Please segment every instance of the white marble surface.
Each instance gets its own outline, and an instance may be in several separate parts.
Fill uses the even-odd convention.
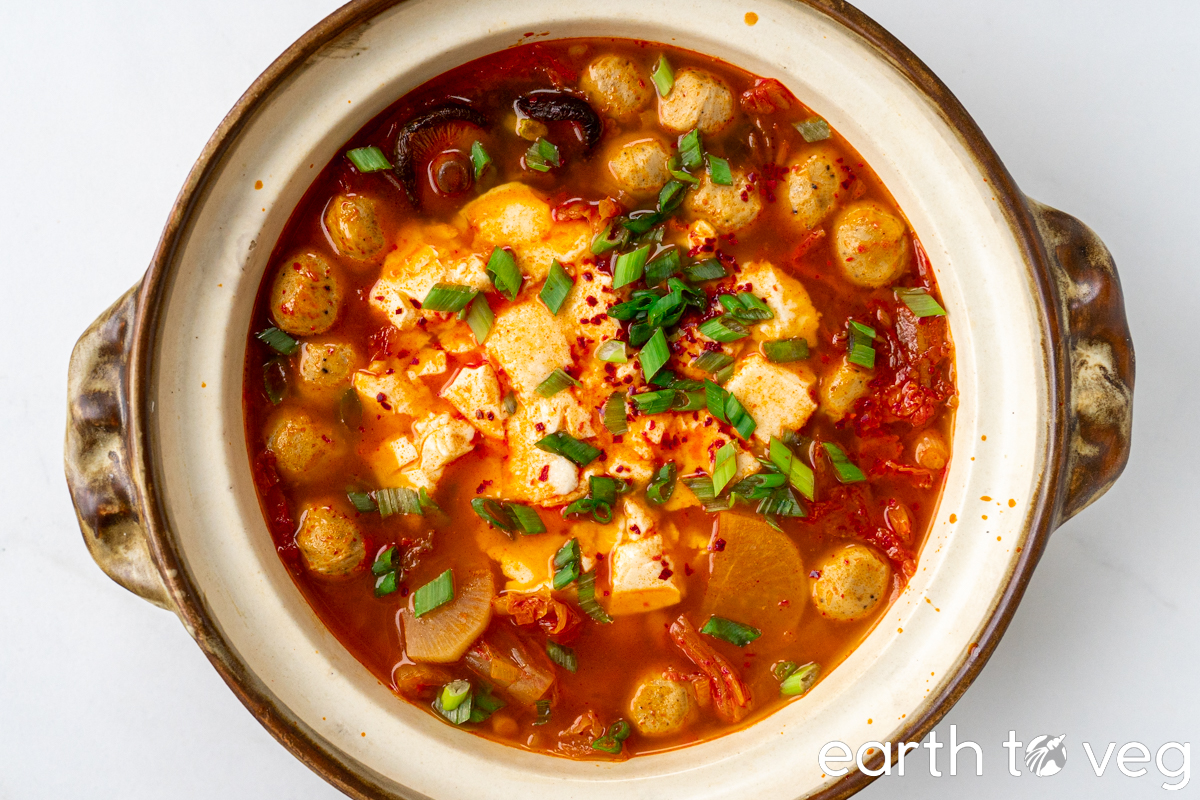
[[[100,311],[141,276],[184,174],[222,116],[272,58],[337,4],[320,0],[188,3],[49,1],[7,7],[0,33],[0,235],[6,303],[2,317],[12,347],[0,375],[0,414],[10,443],[0,465],[0,497],[8,512],[0,530],[0,800],[35,798],[331,798],[340,796],[278,746],[230,693],[175,619],[114,586],[91,562],[78,535],[61,470],[66,364],[73,341]],[[1141,741],[1153,751],[1166,741],[1200,741],[1195,563],[1200,557],[1193,502],[1200,425],[1187,398],[1200,387],[1192,308],[1200,277],[1193,253],[1200,172],[1194,141],[1200,122],[1199,5],[1187,0],[1007,0],[1004,4],[937,0],[862,0],[860,6],[900,37],[942,77],[980,123],[1021,186],[1034,197],[1080,216],[1100,233],[1118,260],[1139,357],[1134,449],[1126,474],[1109,495],[1054,536],[1013,624],[986,670],[937,731],[944,742],[951,726],[984,748],[985,773],[932,778],[924,759],[866,789],[863,798],[1160,797],[1162,776],[1124,777],[1111,762],[1103,778],[1095,777],[1080,744]],[[1023,742],[1040,733],[1067,733],[1071,759],[1061,775],[1009,777],[1002,743],[1012,728]]]

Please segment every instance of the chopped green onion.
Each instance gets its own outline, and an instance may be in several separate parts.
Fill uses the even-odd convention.
[[[483,147],[481,143],[477,140],[472,145],[470,155],[474,173],[474,178],[478,181],[485,169],[492,163],[492,159]]]
[[[553,641],[548,640],[546,644],[546,650],[548,655],[553,662],[572,673],[576,673],[578,666],[576,654],[572,648],[557,643]]]
[[[541,172],[547,172],[551,169],[561,165],[561,159],[558,149],[554,144],[543,138],[539,138],[529,147],[525,154],[525,163],[528,168]]]
[[[807,341],[802,338],[790,338],[763,342],[762,349],[764,355],[768,361],[776,363],[784,363],[798,361],[808,358],[809,352]]]
[[[507,511],[503,502],[490,498],[475,497],[471,501],[471,506],[475,513],[491,525],[507,532],[514,530],[516,524]]]
[[[604,502],[610,505],[615,505],[618,493],[625,483],[609,476],[590,476],[589,481],[589,494],[593,499]]]
[[[441,690],[440,697],[443,710],[448,711],[452,711],[458,708],[471,694],[471,687],[470,682],[464,679],[459,679],[445,685]]]
[[[370,173],[390,169],[391,165],[379,147],[371,146],[352,149],[347,152],[346,156],[360,173]]]
[[[652,71],[651,76],[660,96],[666,98],[670,93],[674,84],[674,74],[665,54],[661,54]]]
[[[565,518],[577,514],[591,514],[594,520],[599,523],[604,524],[611,522],[613,517],[612,504],[590,496],[577,499],[564,508],[562,513]]]
[[[590,745],[593,749],[613,754],[617,754],[621,752],[623,745],[612,737],[605,735],[595,739]]]
[[[749,331],[729,314],[709,319],[700,325],[698,329],[700,333],[711,339],[726,343],[739,340],[749,335]]]
[[[706,350],[691,362],[691,367],[705,372],[714,373],[734,362],[734,358],[720,351]]]
[[[557,259],[553,259],[552,263],[546,280],[540,292],[539,297],[552,314],[557,314],[565,301],[573,285],[573,281]]]
[[[769,459],[787,478],[790,483],[808,500],[813,500],[815,495],[815,479],[813,471],[808,465],[803,463],[799,457],[778,438],[772,436],[769,446]]]
[[[595,351],[595,357],[606,363],[623,364],[628,362],[628,358],[626,350],[625,342],[614,339],[604,340]]]
[[[734,395],[726,391],[726,397],[724,411],[729,423],[743,440],[748,440],[756,428],[757,424]]]
[[[288,376],[287,363],[283,358],[276,356],[264,363],[263,370],[263,387],[272,405],[278,405],[286,396],[288,388]]]
[[[511,415],[515,413],[517,409],[517,402],[514,394],[511,391],[505,395],[502,402],[502,406],[507,414]]]
[[[483,293],[477,293],[468,307],[465,319],[478,343],[482,345],[489,335],[494,323],[494,314]]]
[[[828,139],[831,135],[831,130],[826,120],[819,117],[813,117],[801,122],[794,123],[794,127],[799,131],[806,142],[811,143]]]
[[[681,169],[681,163],[678,155],[673,155],[668,161],[668,171],[673,179],[695,185],[699,183],[699,179]]]
[[[585,467],[600,456],[602,451],[561,431],[547,435],[534,444],[537,448],[550,453],[562,456],[570,460],[580,467]]]
[[[381,597],[394,593],[398,589],[399,577],[396,571],[390,571],[376,577],[374,588],[374,596]]]
[[[843,451],[836,444],[829,442],[821,443],[827,454],[840,482],[845,483],[861,482],[866,480],[866,476],[859,467],[852,463]]]
[[[578,386],[581,384],[561,368],[557,368],[535,388],[536,392],[543,397],[550,397],[567,388],[573,386]]]
[[[378,510],[376,503],[370,493],[353,491],[347,490],[347,497],[359,513],[370,513]]]
[[[476,292],[472,287],[439,282],[432,287],[421,303],[422,310],[453,313],[461,311],[474,297]]]
[[[492,252],[486,266],[486,270],[497,290],[511,301],[514,300],[521,287],[523,277],[515,262],[512,252],[500,247],[495,247]]]
[[[624,248],[629,240],[630,232],[624,226],[611,221],[603,231],[594,238],[591,245],[592,254],[599,255],[614,249]]]
[[[877,336],[876,330],[852,320],[848,322],[849,334],[847,348],[847,361],[869,369],[873,369],[876,353],[871,343]]]
[[[716,499],[717,494],[714,490],[714,485],[710,476],[701,472],[680,479],[703,505]]]
[[[272,326],[256,334],[256,338],[278,353],[287,356],[293,355],[299,349],[299,342],[294,338],[276,327]]]
[[[604,404],[602,417],[604,426],[614,435],[622,435],[628,431],[628,426],[626,412],[626,396],[624,392],[614,392]]]
[[[713,184],[722,185],[733,185],[733,179],[728,161],[725,159],[709,154],[707,158],[710,177]]]
[[[667,362],[670,358],[670,352],[663,329],[659,327],[639,353],[639,360],[646,380],[650,380]]]
[[[509,502],[505,504],[505,508],[509,515],[515,522],[521,533],[525,535],[531,535],[545,532],[547,528],[535,510],[522,504]]]
[[[631,324],[628,331],[629,343],[631,346],[639,348],[645,344],[657,329],[643,322]]]
[[[629,738],[632,732],[632,728],[628,722],[622,719],[618,719],[608,730],[606,734],[619,742],[622,742]]]
[[[915,288],[903,288],[895,290],[896,296],[905,303],[915,316],[922,318],[932,316],[945,316],[947,312],[924,288],[917,287]]]
[[[681,138],[678,145],[680,161],[685,168],[693,172],[701,168],[703,164],[703,150],[698,129],[693,129]]]
[[[632,732],[631,726],[624,720],[619,720],[608,728],[605,734],[595,739],[591,745],[594,749],[613,754],[617,754],[621,752],[624,742]]]
[[[728,393],[722,388],[712,381],[706,380],[704,384],[706,399],[706,403],[709,413],[720,421],[725,422],[729,421],[725,411],[725,404]]]
[[[375,492],[375,498],[381,517],[386,517],[398,514],[423,514],[420,497],[417,491],[405,487],[382,488]]]
[[[649,415],[663,413],[669,410],[674,402],[677,392],[673,389],[665,389],[656,391],[645,392],[632,395],[632,399],[637,407],[640,414]]]
[[[648,286],[655,286],[665,281],[680,271],[680,254],[678,248],[671,248],[658,254],[645,265],[645,279]]]
[[[455,725],[461,725],[472,720],[473,705],[469,682],[465,681],[456,681],[443,689],[434,700],[433,707],[436,712]],[[460,700],[456,690],[451,690],[448,695],[447,691],[448,686],[465,682],[468,687]],[[457,699],[457,701],[453,708],[447,708],[445,704],[448,697]]]
[[[684,267],[683,271],[686,278],[693,283],[697,283],[724,278],[727,274],[722,264],[717,259],[709,259]]]
[[[799,665],[792,661],[783,661],[775,664],[772,668],[772,673],[777,680],[781,682],[797,670]]]
[[[393,545],[380,552],[373,563],[371,569],[372,574],[379,576],[386,574],[388,572],[396,570],[395,558],[397,550],[396,546]]]
[[[595,597],[595,570],[581,574],[577,582],[577,591],[580,608],[594,620],[603,624],[611,623],[612,619],[599,604]]]
[[[669,214],[677,208],[683,200],[685,195],[686,187],[685,183],[676,180],[672,180],[667,182],[660,191],[658,201],[658,211],[660,216]]]
[[[664,505],[671,497],[675,488],[677,467],[674,461],[669,461],[661,467],[653,476],[646,490],[647,498],[657,505]]]
[[[664,388],[672,388],[676,378],[675,374],[670,370],[661,370],[652,378],[647,382],[651,385],[658,386]]]
[[[733,478],[737,470],[736,455],[736,450],[733,444],[729,442],[722,446],[715,455],[712,479],[714,494],[719,495]]]
[[[422,616],[454,599],[455,595],[453,576],[453,569],[447,569],[436,578],[415,591],[413,597],[413,606],[414,614],[418,617]]]
[[[807,693],[815,683],[819,675],[820,669],[816,663],[809,663],[797,668],[782,680],[780,690],[782,696],[801,696]]]
[[[673,324],[682,314],[685,303],[682,293],[673,291],[657,300],[648,310],[645,323],[652,328],[660,328],[665,325]]]
[[[634,282],[641,278],[649,254],[650,246],[645,245],[629,253],[623,253],[617,257],[613,272],[613,289],[619,288]]]
[[[774,313],[766,303],[756,296],[747,292],[742,292],[736,295],[724,294],[718,296],[718,301],[733,318],[741,322],[751,323],[774,318]]]
[[[491,687],[484,683],[474,694],[472,698],[473,707],[469,718],[469,722],[477,724],[487,720],[492,714],[505,706],[505,701],[493,695]]]
[[[759,629],[717,616],[711,616],[702,628],[700,632],[726,641],[739,647],[744,647],[761,636],[762,632]]]
[[[556,553],[553,560],[553,565],[556,570],[552,583],[554,590],[561,590],[579,578],[582,571],[581,566],[581,554],[578,539],[572,538],[563,545]]]
[[[713,379],[717,384],[722,385],[729,380],[732,375],[734,366],[731,364],[715,372]]]
[[[685,391],[677,390],[676,396],[670,409],[681,412],[702,410],[706,407],[706,396],[704,390],[695,390]]]
[[[532,725],[537,726],[548,724],[551,720],[552,713],[551,704],[549,699],[542,699],[537,701],[535,705],[537,716]]]

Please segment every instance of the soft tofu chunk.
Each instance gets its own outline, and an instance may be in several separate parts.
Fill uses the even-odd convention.
[[[811,348],[816,345],[820,315],[816,310],[805,288],[801,282],[765,261],[758,261],[747,264],[738,276],[738,286],[764,300],[774,313],[774,318],[751,326],[752,336],[759,341],[766,341],[791,338],[804,338]]]
[[[587,489],[581,485],[578,467],[568,459],[536,448],[536,442],[554,432],[564,430],[580,440],[595,436],[588,412],[578,404],[570,391],[563,391],[550,398],[541,398],[535,394],[520,404],[516,413],[508,420],[506,429],[510,452],[504,464],[504,481],[506,494],[509,498],[545,506],[567,502],[582,494]]]
[[[453,419],[448,412],[430,415],[413,423],[413,434],[417,439],[420,456],[419,466],[404,473],[415,486],[433,492],[447,465],[473,450],[476,430],[465,421]]]
[[[718,234],[715,228],[707,221],[703,219],[697,219],[689,226],[687,234],[687,243],[689,252],[696,251],[698,256],[703,253],[714,253]]]
[[[494,325],[485,345],[487,353],[507,376],[519,398],[536,397],[535,389],[554,369],[568,366],[571,362],[571,352],[568,342],[555,318],[539,300],[534,299],[508,307],[496,315]]]
[[[408,435],[398,434],[385,439],[376,447],[368,452],[360,451],[371,467],[372,471],[380,485],[389,486],[395,484],[395,479],[400,476],[403,470],[418,459],[419,452]]]
[[[505,438],[504,421],[509,415],[503,410],[501,389],[496,373],[489,363],[478,367],[461,369],[451,382],[442,390],[440,396],[450,402],[466,420],[488,438],[501,441]]]
[[[755,352],[736,363],[732,375],[724,387],[740,401],[757,424],[753,435],[766,445],[772,436],[781,437],[786,429],[801,430],[817,407],[810,393],[816,379],[804,368],[793,371],[781,365],[771,364]]]
[[[587,222],[580,219],[555,223],[549,235],[541,240],[514,247],[513,250],[516,263],[529,280],[535,283],[545,279],[554,260],[558,260],[569,272],[573,271],[572,266],[583,262],[585,258],[591,259],[590,248],[593,231]]]
[[[840,421],[852,411],[857,400],[868,393],[869,383],[873,376],[873,372],[843,359],[836,369],[823,377],[818,394],[820,399],[821,410],[832,420]]]
[[[475,246],[483,251],[493,247],[510,247],[519,268],[533,282],[544,280],[552,262],[556,258],[564,264],[575,263],[589,253],[591,230],[586,222],[576,220],[554,223],[549,204],[531,188],[519,182],[511,182],[493,188],[466,205],[462,211],[475,234]]]
[[[676,462],[678,476],[686,476],[701,471],[711,474],[716,452],[727,443],[732,443],[735,449],[737,470],[733,479],[734,482],[758,471],[760,466],[757,460],[736,435],[724,431],[716,419],[706,411],[675,414],[671,434],[675,447],[667,456]],[[694,495],[680,481],[665,507],[668,511],[699,504]]]
[[[427,349],[419,352],[414,356],[410,358],[406,374],[413,381],[420,377],[444,374],[447,370],[447,360],[445,350]]]
[[[607,609],[609,614],[618,615],[647,612],[676,604],[682,599],[682,592],[676,578],[675,567],[664,555],[662,535],[654,534],[634,541],[624,542],[614,547],[610,556],[610,582],[612,587]]]
[[[397,414],[420,416],[427,412],[433,400],[431,393],[421,382],[412,380],[391,362],[378,361],[372,363],[369,368],[355,373],[352,382],[365,414],[372,415]]]
[[[621,499],[621,508],[623,516],[624,537],[626,541],[635,541],[655,533],[657,526],[657,520],[656,516],[647,505],[635,497],[625,494]]]
[[[659,455],[658,449],[673,415],[663,414],[650,416],[637,416],[628,421],[628,432],[621,437],[622,441],[609,446],[606,465],[610,474],[615,477],[641,485],[648,483],[652,477],[657,466],[656,461]]]
[[[420,316],[407,295],[402,290],[398,282],[391,278],[383,277],[376,281],[369,293],[369,305],[384,315],[395,328],[401,331],[408,331],[415,328]]]
[[[720,132],[732,123],[736,112],[734,96],[728,85],[720,77],[701,69],[686,67],[676,73],[672,90],[664,97],[660,97],[658,105],[659,119],[662,126],[673,133],[682,134],[697,127],[704,135],[712,135]]]

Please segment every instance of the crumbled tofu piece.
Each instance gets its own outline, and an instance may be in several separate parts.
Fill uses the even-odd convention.
[[[564,457],[537,449],[536,442],[554,432],[564,430],[580,440],[595,436],[588,413],[578,403],[568,390],[549,398],[541,398],[535,394],[520,404],[516,413],[508,419],[506,429],[510,452],[504,464],[505,490],[509,498],[541,505],[553,505],[570,501],[587,490],[580,482],[579,471],[575,464]]]
[[[448,412],[430,415],[413,423],[413,432],[419,441],[420,459],[419,466],[404,473],[415,486],[433,491],[448,465],[474,448],[475,429],[465,421],[453,419]]]
[[[384,315],[395,328],[401,331],[407,331],[412,329],[416,326],[420,316],[408,297],[394,280],[384,277],[375,282],[369,294],[369,305]]]
[[[711,474],[717,451],[727,443],[733,443],[737,468],[733,482],[759,471],[760,465],[757,460],[736,435],[725,431],[714,417],[705,410],[675,415],[671,431],[672,441],[676,446],[665,456],[676,461],[678,475],[682,477],[701,471]],[[666,510],[675,510],[700,503],[691,492],[680,481],[666,506]]]
[[[751,326],[752,336],[759,341],[766,341],[791,338],[804,338],[810,347],[815,347],[820,316],[801,282],[765,261],[758,261],[747,264],[738,276],[738,287],[749,286],[746,290],[765,301],[774,313],[774,318]]]
[[[353,379],[353,386],[358,395],[365,414],[377,415],[384,414],[404,414],[412,416],[420,416],[427,412],[433,400],[432,395],[422,382],[412,380],[389,362],[378,361],[372,363],[369,368],[355,373]]]
[[[656,468],[656,463],[659,453],[657,447],[662,441],[668,426],[671,422],[672,414],[663,414],[648,416],[634,416],[628,423],[628,432],[621,437],[622,441],[611,445],[608,452],[610,457],[606,463],[610,474],[615,477],[641,485],[649,482]]]
[[[709,222],[703,219],[697,219],[689,225],[687,236],[687,244],[689,252],[694,251],[698,253],[712,253],[715,249],[717,237],[717,231]]]
[[[577,262],[590,252],[591,228],[586,222],[576,220],[554,223],[549,204],[531,188],[519,182],[511,182],[493,188],[465,206],[462,212],[475,233],[475,246],[481,250],[497,247],[511,247],[518,267],[533,282],[544,280],[554,258],[565,264]]]
[[[513,248],[514,256],[518,267],[527,275],[529,280],[536,283],[545,279],[554,260],[558,260],[568,271],[572,271],[572,265],[581,264],[585,258],[591,258],[590,248],[592,237],[592,228],[587,222],[580,220],[571,220],[554,224],[550,234],[542,240],[521,245]]]
[[[621,499],[621,509],[623,513],[623,522],[625,541],[635,541],[655,533],[657,528],[657,520],[655,515],[647,505],[635,497],[625,494]]]
[[[831,420],[840,421],[852,411],[857,400],[867,394],[869,381],[874,377],[871,371],[843,359],[837,368],[823,377],[818,393],[821,409]]]
[[[807,368],[801,367],[793,371],[781,365],[771,364],[758,354],[753,353],[736,363],[733,373],[724,388],[737,398],[757,424],[753,435],[766,445],[772,436],[781,437],[786,429],[800,430],[817,408],[811,393],[816,380]]]
[[[382,273],[383,278],[389,280],[393,286],[409,298],[422,303],[433,286],[442,280],[445,270],[439,259],[437,250],[428,244],[412,249],[395,249],[386,257]]]
[[[534,299],[510,306],[496,315],[494,325],[485,345],[487,353],[507,376],[519,398],[536,397],[535,388],[555,370],[571,364],[571,351],[556,319],[539,300]]]
[[[503,407],[501,389],[496,373],[490,364],[485,363],[478,367],[461,369],[451,382],[441,391],[441,397],[449,401],[467,421],[479,430],[483,435],[495,440],[505,439],[504,422],[508,416]]]
[[[442,350],[426,349],[419,352],[410,359],[406,373],[410,380],[415,381],[418,377],[444,374],[447,370],[446,352]]]
[[[541,589],[550,590],[553,574],[551,565],[554,555],[567,539],[556,535],[549,534],[538,536],[519,536],[512,540],[502,536],[490,536],[486,550],[487,556],[499,564],[502,572],[509,581],[505,589],[519,591],[535,591]]]
[[[607,606],[608,614],[617,615],[647,612],[676,604],[682,599],[682,592],[675,573],[675,565],[664,555],[662,535],[655,534],[632,541],[620,543],[614,547],[610,556],[610,581],[612,589]]]
[[[409,436],[402,434],[397,434],[383,440],[379,445],[369,452],[359,451],[371,466],[372,471],[380,485],[391,486],[404,469],[418,459],[419,453]]]

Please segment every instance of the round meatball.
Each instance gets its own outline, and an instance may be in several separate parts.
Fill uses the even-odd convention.
[[[857,400],[866,395],[873,375],[872,371],[844,360],[839,366],[823,378],[819,390],[820,408],[833,421],[840,421],[852,411]]]
[[[596,59],[586,67],[580,81],[580,85],[591,103],[603,114],[619,121],[630,121],[650,102],[654,95],[649,78],[642,68],[630,59],[618,55],[610,54]]]
[[[694,215],[710,223],[718,234],[727,234],[739,230],[754,222],[762,210],[762,203],[756,186],[746,178],[743,171],[739,169],[733,171],[733,185],[714,184],[707,173],[703,174],[698,188],[689,194],[688,205]]]
[[[837,168],[832,157],[827,152],[820,152],[791,167],[787,175],[788,196],[793,218],[806,229],[813,229],[827,218],[833,211],[838,201],[840,184]]]
[[[697,127],[704,135],[713,135],[727,128],[733,122],[735,109],[733,93],[722,79],[706,71],[693,68],[685,68],[676,73],[674,85],[666,97],[660,98],[658,108],[660,124],[672,133],[683,134]]]
[[[313,420],[306,412],[289,408],[278,416],[271,427],[267,445],[275,457],[278,470],[285,477],[296,480],[308,480],[323,475],[335,464],[342,452],[342,443],[331,426]]]
[[[302,389],[308,394],[320,397],[332,397],[337,396],[350,387],[352,374],[363,362],[356,348],[351,343],[327,341],[325,342],[309,341],[302,345],[298,361],[298,370],[302,383]]]
[[[814,604],[822,615],[828,618],[841,621],[851,621],[864,618],[884,597],[888,591],[890,583],[890,568],[886,560],[869,547],[859,544],[853,544],[831,553],[819,566],[820,575],[812,584]]]
[[[330,506],[309,506],[304,511],[295,540],[308,570],[327,576],[344,576],[358,569],[365,559],[365,547],[362,535],[354,521]]]
[[[275,324],[287,333],[300,336],[324,333],[334,325],[338,318],[342,296],[341,282],[330,263],[323,257],[313,252],[301,252],[287,259],[279,268],[271,289],[270,306]]]
[[[622,190],[635,195],[646,195],[658,192],[670,178],[667,164],[670,157],[667,147],[659,141],[651,138],[629,142],[620,148],[609,160],[608,167],[617,184]]]
[[[687,687],[680,682],[657,678],[651,678],[640,684],[630,704],[630,714],[633,724],[642,735],[651,736],[660,736],[674,733],[682,729],[692,716],[693,702]]]
[[[338,254],[355,262],[368,263],[376,261],[383,253],[385,241],[377,216],[375,203],[370,198],[360,195],[337,195],[331,199],[325,209],[324,220],[325,230]]]
[[[911,247],[905,223],[875,201],[865,201],[853,205],[842,211],[835,220],[833,234],[838,261],[846,277],[855,284],[871,288],[883,287],[895,281],[908,269],[911,257]]]

